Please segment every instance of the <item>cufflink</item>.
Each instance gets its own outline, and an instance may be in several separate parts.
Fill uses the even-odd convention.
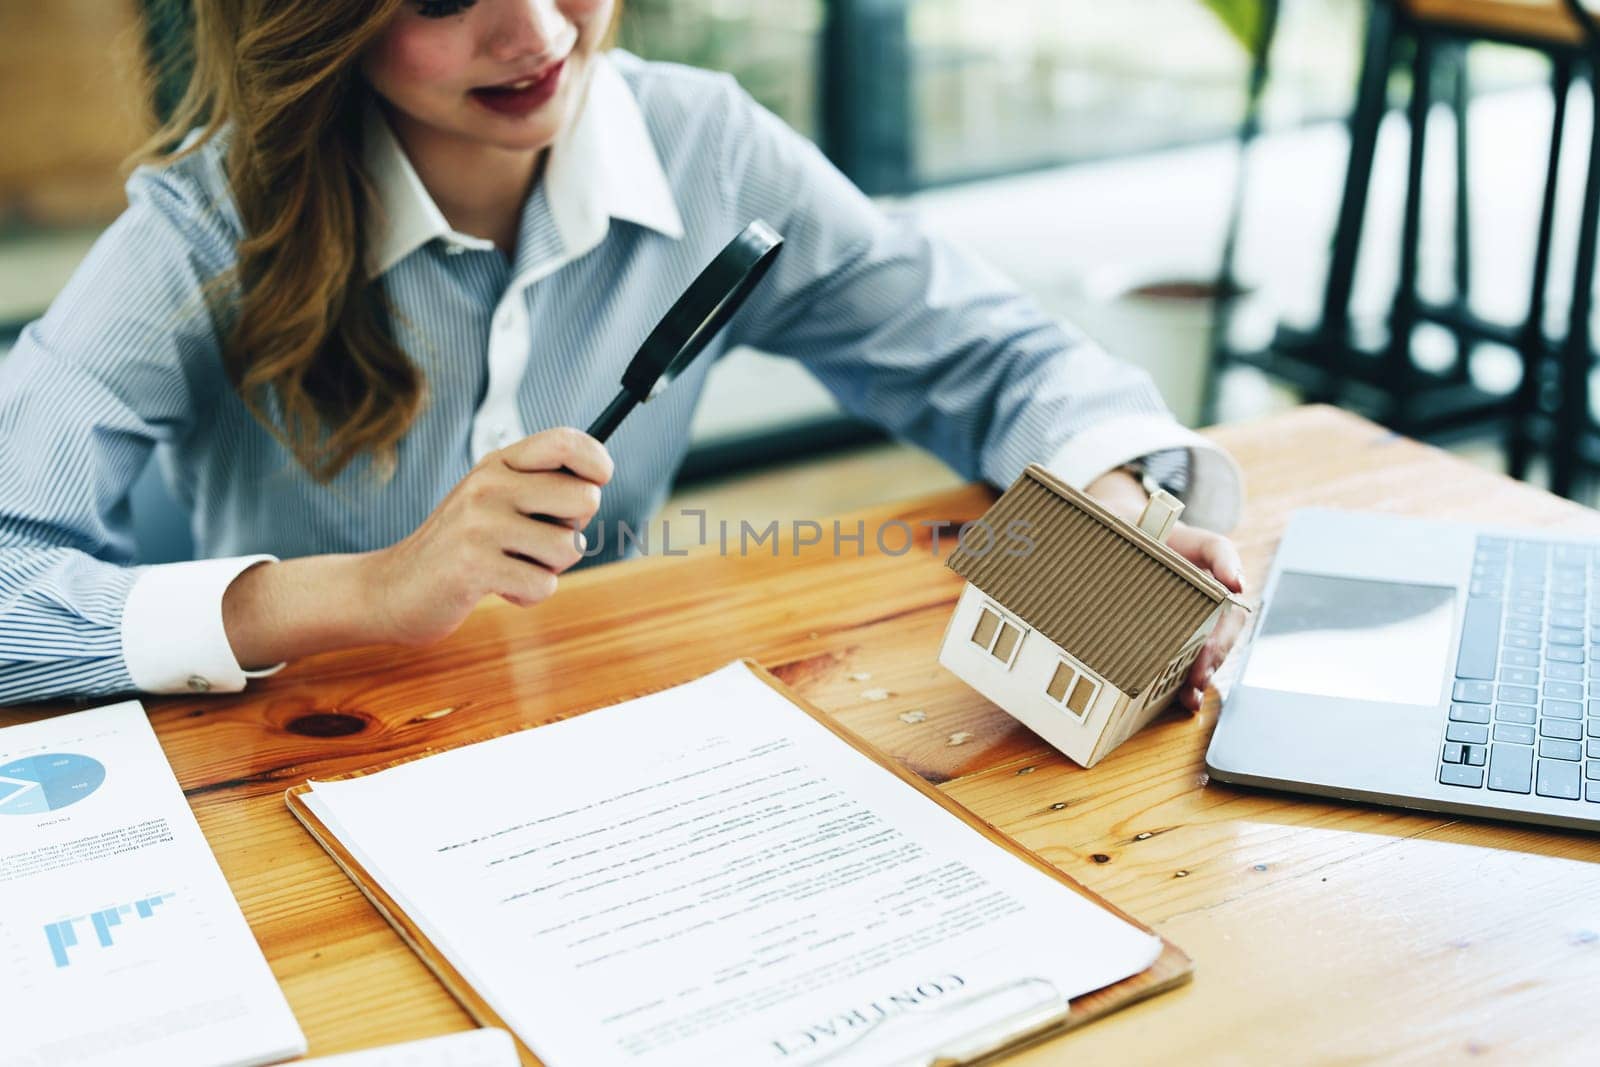
[[[187,686],[190,691],[200,693],[209,692],[212,687],[209,680],[199,675],[190,675],[187,680]]]

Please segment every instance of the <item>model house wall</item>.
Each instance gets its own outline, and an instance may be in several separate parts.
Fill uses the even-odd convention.
[[[999,705],[1069,757],[1086,766],[1090,764],[1102,729],[1113,719],[1118,705],[1125,703],[1124,695],[1043,636],[997,605],[971,583],[966,583],[946,630],[939,657],[940,662],[991,701]],[[1059,664],[1064,663],[1095,687],[1081,718],[1063,702],[1054,701],[1046,693]],[[992,649],[998,638],[987,648],[972,641],[985,608],[998,611],[1001,618],[1020,632],[1013,648],[1005,649],[1006,658],[997,658]]]
[[[1091,766],[1145,725],[1170,703],[1221,612],[1221,607],[1199,627],[1157,677],[1137,698],[1129,698],[969,582],[965,585],[945,632],[938,661],[1081,766]],[[1080,716],[1063,700],[1053,700],[1048,691],[1062,663],[1079,676],[1070,682],[1065,697],[1080,679],[1095,687]],[[1017,632],[1014,640],[980,625],[986,610]]]
[[[1093,760],[1097,761],[1146,725],[1170,704],[1179,687],[1183,684],[1204,642],[1219,619],[1222,609],[1220,605],[1185,643],[1181,649],[1163,669],[1162,673],[1113,721],[1093,753]]]
[[[1138,700],[1129,710],[1136,714],[1147,709],[1158,711],[1164,708],[1186,678],[1200,650],[1219,617],[1221,610],[1220,606],[1194,633],[1163,669],[1161,674],[1143,690]]]

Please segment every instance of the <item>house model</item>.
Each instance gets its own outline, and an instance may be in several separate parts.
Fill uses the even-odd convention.
[[[1171,700],[1228,603],[1244,606],[1221,583],[1166,546],[1165,539],[1183,506],[1173,495],[1158,491],[1137,524],[1130,524],[1037,465],[1030,465],[980,520],[984,534],[965,537],[946,562],[966,582],[940,648],[939,662],[1080,765],[1091,766],[1153,718]]]

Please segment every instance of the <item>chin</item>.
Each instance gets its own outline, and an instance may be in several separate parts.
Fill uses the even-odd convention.
[[[517,123],[493,123],[486,129],[480,125],[468,134],[475,139],[498,148],[513,151],[532,151],[547,148],[557,139],[564,125],[557,116],[536,116]]]

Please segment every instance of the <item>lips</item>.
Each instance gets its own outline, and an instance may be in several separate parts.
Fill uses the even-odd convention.
[[[472,89],[468,94],[480,105],[498,113],[516,116],[525,115],[539,109],[553,97],[559,88],[566,63],[563,59],[533,76],[505,83]]]

